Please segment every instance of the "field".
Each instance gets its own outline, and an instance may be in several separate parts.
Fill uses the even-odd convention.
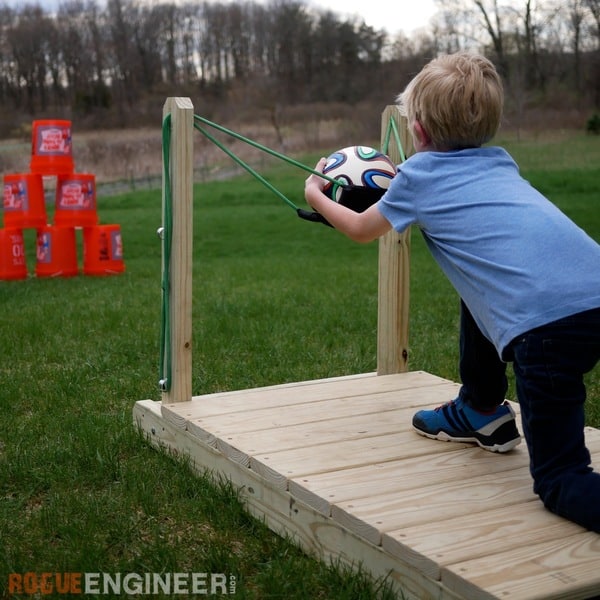
[[[151,449],[132,425],[131,410],[137,399],[158,399],[158,356],[160,293],[160,244],[155,231],[161,223],[161,197],[157,188],[98,197],[101,222],[121,224],[127,270],[123,275],[0,282],[0,371],[2,380],[0,438],[0,598],[10,598],[9,573],[150,573],[201,572],[234,575],[237,598],[336,599],[393,598],[386,585],[332,566],[317,563],[246,514],[230,486],[193,475],[187,463]],[[373,371],[376,365],[377,245],[357,246],[327,227],[302,221],[280,200],[254,180],[244,177],[225,181],[209,181],[196,185],[194,215],[194,394]],[[525,176],[600,241],[597,166],[600,161],[598,138],[565,132],[546,139],[498,139],[520,160]],[[458,299],[426,251],[419,235],[412,233],[410,367],[457,380]],[[295,203],[302,204],[303,173],[287,165],[267,172],[268,179]],[[589,374],[588,424],[600,427],[600,369]],[[26,231],[26,249],[31,272],[34,264],[34,231]],[[302,158],[306,164],[314,164],[317,154]]]

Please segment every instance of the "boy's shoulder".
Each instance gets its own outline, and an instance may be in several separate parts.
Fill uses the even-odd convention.
[[[481,168],[492,168],[496,166],[506,166],[516,168],[516,163],[507,151],[499,146],[484,146],[457,150],[441,151],[424,151],[413,154],[400,166],[401,170],[405,166],[410,169],[429,170],[433,173],[438,170],[448,169],[453,170],[466,170],[478,168],[477,163],[481,163]]]
[[[414,154],[399,166],[398,173],[393,184],[393,193],[401,196],[413,193],[419,195],[419,202],[438,202],[440,193],[458,200],[466,193],[475,194],[489,194],[491,185],[495,191],[521,189],[525,183],[514,160],[503,148],[496,146],[483,147],[444,152],[435,152],[427,151]]]

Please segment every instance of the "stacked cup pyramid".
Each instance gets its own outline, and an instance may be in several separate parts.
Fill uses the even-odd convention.
[[[8,174],[4,176],[3,206],[4,212],[4,229],[0,229],[0,279],[25,279],[27,275],[26,261],[22,229],[36,228],[36,264],[35,273],[37,277],[72,276],[79,274],[75,229],[83,228],[83,273],[91,275],[105,275],[123,272],[125,268],[123,260],[121,235],[119,225],[99,225],[96,198],[95,174],[75,172],[72,150],[71,122],[66,120],[42,120],[33,122],[30,169],[28,173]],[[47,217],[44,190],[44,178],[54,177],[56,181],[54,223],[50,224]]]

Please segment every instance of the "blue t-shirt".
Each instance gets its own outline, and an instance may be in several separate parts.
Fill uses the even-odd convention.
[[[433,256],[468,307],[483,334],[494,344],[500,356],[507,344],[520,334],[564,317],[600,306],[600,245],[519,175],[518,167],[506,151],[496,146],[448,152],[419,152],[402,163],[388,190],[378,204],[379,211],[399,233],[413,224],[419,227]]]

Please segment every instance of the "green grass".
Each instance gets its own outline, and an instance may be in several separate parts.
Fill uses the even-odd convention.
[[[98,200],[102,223],[121,223],[127,272],[118,276],[0,282],[0,370],[2,390],[0,394],[0,597],[7,597],[8,573],[43,572],[223,572],[237,575],[237,598],[357,599],[393,598],[387,586],[337,566],[319,564],[245,513],[232,487],[193,475],[189,465],[151,448],[133,428],[131,410],[137,399],[157,399],[160,292],[160,244],[155,232],[161,221],[160,192],[141,192]],[[247,179],[203,184],[196,189],[194,224],[194,357],[193,392],[199,394],[376,370],[377,245],[357,246],[329,228],[302,221],[259,183]],[[428,254],[419,235],[412,234],[410,367],[457,380],[458,298]],[[524,174],[587,231],[600,240],[600,217],[596,165],[577,164],[575,152],[568,166],[546,171],[532,165]],[[304,174],[286,167],[269,178],[289,198],[301,205]],[[588,424],[600,426],[600,375],[597,368],[589,377]],[[33,268],[33,232],[27,231],[28,264]],[[537,144],[535,162],[545,149]],[[591,152],[596,139],[588,138]]]

